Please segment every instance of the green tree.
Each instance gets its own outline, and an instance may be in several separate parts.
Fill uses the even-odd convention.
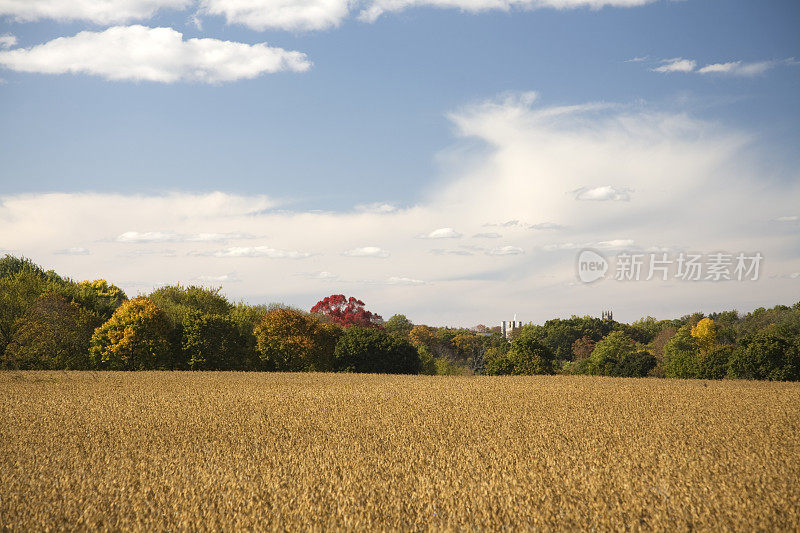
[[[227,316],[214,314],[207,314],[192,310],[184,319],[181,346],[190,370],[245,370],[248,362],[242,359],[243,348],[246,342],[233,319]]]
[[[91,340],[90,355],[96,367],[111,370],[148,370],[172,368],[172,347],[169,337],[172,328],[172,324],[167,314],[149,299],[142,296],[126,302],[118,308],[107,322],[95,330]]]
[[[722,379],[726,377],[728,371],[729,363],[735,347],[727,345],[716,347],[716,348],[700,357],[698,365],[698,377],[702,379]]]
[[[419,354],[415,348],[407,341],[393,337],[381,330],[356,326],[348,328],[344,331],[336,344],[334,356],[334,366],[337,371],[372,373],[412,374],[419,373],[421,365]]]
[[[3,356],[3,366],[7,368],[28,369],[51,369],[82,370],[91,368],[91,360],[88,353],[90,342],[94,329],[102,322],[96,315],[56,293],[46,292],[40,296],[16,324],[14,335]]]
[[[493,350],[486,353],[486,360],[485,375],[501,375],[505,374],[522,375],[553,374],[553,354],[542,339],[543,328],[532,325],[524,325],[518,332],[507,352]]]
[[[0,278],[0,354],[12,340],[16,329],[17,322],[27,312],[41,294],[50,286],[50,282],[35,271],[30,269],[22,269]]]
[[[768,328],[745,340],[742,345],[736,348],[731,357],[729,365],[729,375],[736,378],[749,379],[784,380],[800,380],[800,352],[797,345],[775,333],[772,328]]]
[[[399,314],[395,314],[383,324],[384,330],[391,335],[405,340],[409,340],[409,335],[414,327],[414,325],[405,315]]]
[[[691,334],[689,325],[682,326],[668,343],[664,346],[664,359],[663,363],[666,377],[677,378],[697,378],[699,375],[699,348],[694,338]],[[695,323],[699,322],[699,318]]]

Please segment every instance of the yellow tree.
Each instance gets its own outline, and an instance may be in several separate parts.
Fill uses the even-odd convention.
[[[324,322],[316,316],[289,309],[277,308],[266,313],[255,327],[256,348],[266,369],[282,371],[328,371],[332,369],[334,349],[341,330],[337,325]]]
[[[691,335],[695,340],[699,348],[702,355],[704,355],[712,351],[716,346],[717,335],[715,323],[710,318],[702,318],[696,325],[691,328]]]

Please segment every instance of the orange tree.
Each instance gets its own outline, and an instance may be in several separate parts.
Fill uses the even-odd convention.
[[[173,348],[169,340],[172,324],[166,313],[146,297],[138,297],[122,304],[107,322],[95,330],[91,340],[90,355],[94,363],[98,368],[114,370],[146,370],[170,368]]]
[[[333,367],[333,355],[336,343],[340,333],[340,328],[333,324],[324,322],[315,316],[291,309],[277,308],[266,313],[255,327],[256,348],[265,370],[286,371],[330,371]]]

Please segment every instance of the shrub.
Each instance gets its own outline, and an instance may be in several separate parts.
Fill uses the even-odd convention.
[[[95,330],[91,340],[90,354],[95,365],[99,368],[114,370],[147,370],[172,368],[170,334],[172,327],[169,317],[149,299],[144,297],[137,297],[118,308],[107,322]]]

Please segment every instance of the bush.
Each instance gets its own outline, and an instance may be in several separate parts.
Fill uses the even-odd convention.
[[[91,368],[92,364],[89,355],[89,345],[94,329],[102,322],[96,315],[60,295],[49,292],[40,296],[22,318],[17,322],[14,335],[3,356],[3,366],[7,368],[26,369],[49,369],[82,370]]]
[[[346,328],[336,344],[334,356],[334,368],[338,371],[370,373],[413,374],[419,373],[421,365],[419,354],[413,346],[406,341],[392,337],[383,331],[372,328],[356,327]]]
[[[95,331],[92,337],[90,352],[94,365],[99,368],[113,370],[147,370],[172,368],[170,334],[173,325],[166,313],[146,297],[138,297],[125,303],[117,309],[109,320]]]

